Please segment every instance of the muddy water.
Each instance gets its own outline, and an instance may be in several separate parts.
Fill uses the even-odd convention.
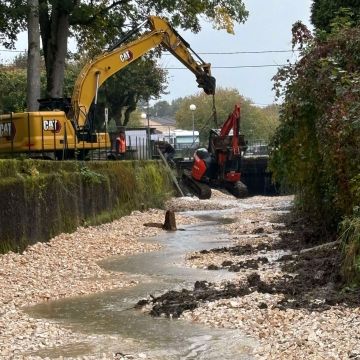
[[[126,289],[102,293],[91,296],[73,298],[41,304],[28,309],[28,313],[34,317],[52,319],[71,329],[91,336],[91,343],[75,344],[60,348],[43,349],[35,354],[45,357],[74,356],[118,352],[132,354],[134,358],[161,359],[249,359],[254,342],[237,331],[212,329],[180,320],[160,318],[154,318],[133,308],[137,301],[151,294],[155,295],[170,289],[177,289],[185,287],[191,287],[196,280],[216,281],[229,278],[234,275],[226,271],[210,271],[184,267],[184,256],[186,252],[223,246],[227,243],[226,235],[222,233],[219,224],[232,221],[225,217],[228,211],[209,211],[196,213],[203,221],[195,225],[187,226],[177,232],[165,232],[161,235],[146,241],[160,243],[164,245],[161,251],[130,256],[113,257],[99,264],[106,269],[128,273],[130,277],[140,281],[139,285]]]

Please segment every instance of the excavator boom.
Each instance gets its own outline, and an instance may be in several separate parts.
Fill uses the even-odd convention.
[[[119,44],[117,47],[106,53],[101,55],[84,67],[78,77],[75,86],[71,102],[73,111],[72,117],[78,127],[84,126],[90,106],[93,101],[97,102],[97,93],[100,86],[110,77],[143,55],[150,50],[160,45],[164,47],[191,71],[195,74],[199,87],[203,88],[206,94],[215,94],[215,78],[211,76],[210,68],[210,64],[206,63],[194,53],[200,61],[196,61],[192,55],[190,47],[188,43],[164,20],[155,16],[149,16],[148,21],[151,30],[147,32],[132,42],[125,44]]]
[[[232,150],[233,154],[239,154],[240,151],[239,146],[239,140],[240,120],[241,112],[240,107],[239,105],[235,105],[235,107],[233,111],[223,125],[220,132],[220,138],[224,138],[224,137],[229,135],[230,131],[233,130],[232,141]]]
[[[67,99],[46,99],[40,102],[40,111],[0,115],[0,153],[26,153],[30,156],[55,159],[76,158],[83,159],[96,148],[100,151],[102,149],[106,150],[112,146],[109,133],[105,132],[101,133],[94,130],[90,121],[89,112],[92,103],[97,104],[98,89],[107,79],[152,49],[162,45],[166,49],[194,73],[199,86],[208,94],[215,94],[215,79],[211,76],[210,65],[206,63],[192,51],[188,43],[164,20],[151,15],[142,25],[149,24],[151,29],[130,42],[126,42],[142,27],[140,26],[129,33],[111,49],[96,58],[85,66],[80,73],[75,84],[71,101]]]

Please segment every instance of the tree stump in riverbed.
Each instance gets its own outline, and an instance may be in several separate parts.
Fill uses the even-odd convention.
[[[158,223],[145,223],[142,225],[149,227],[156,227],[161,228],[164,230],[172,231],[176,231],[177,229],[176,224],[175,215],[174,211],[170,210],[167,210],[165,216],[165,220],[164,224]]]
[[[170,210],[167,210],[165,216],[165,221],[163,226],[161,227],[165,230],[173,231],[177,230],[176,223],[175,215],[174,211]]]

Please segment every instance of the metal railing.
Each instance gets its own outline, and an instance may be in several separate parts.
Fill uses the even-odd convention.
[[[107,126],[102,132],[96,130],[91,133],[85,129],[78,129],[75,141],[72,136],[74,132],[70,121],[62,121],[54,115],[51,120],[49,115],[31,117],[29,113],[24,113],[21,119],[11,114],[0,117],[0,157],[12,158],[21,157],[63,160],[67,159],[90,160],[98,160],[117,159],[115,148],[116,139],[119,131],[108,132]],[[126,136],[126,151],[124,159],[135,160],[145,160],[158,157],[155,141],[150,140],[149,129],[138,128],[139,136],[134,135]],[[269,151],[268,143],[263,140],[247,140],[245,156],[261,156],[268,155]],[[196,149],[194,142],[193,144],[180,144],[179,148],[175,147],[176,153],[175,157],[191,159]],[[21,120],[21,131],[14,127],[19,126]]]
[[[115,145],[116,139],[118,132],[107,132],[106,126],[104,131],[100,132],[96,130],[90,133],[87,129],[78,128],[76,138],[70,137],[69,133],[75,133],[68,127],[73,126],[70,121],[62,122],[54,116],[50,121],[48,116],[41,116],[31,117],[29,113],[22,115],[21,119],[17,118],[11,113],[0,118],[0,158],[38,158],[58,160],[74,159],[79,160],[106,160],[116,158]],[[152,158],[153,151],[148,137],[140,136],[126,136],[126,148],[125,159],[140,160]]]
[[[269,155],[270,150],[268,141],[261,139],[254,139],[252,140],[247,140],[246,143],[246,149],[244,155],[247,156],[265,156]]]

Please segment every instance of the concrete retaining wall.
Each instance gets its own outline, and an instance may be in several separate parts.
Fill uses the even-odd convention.
[[[258,156],[256,157],[242,157],[242,166],[241,177],[242,181],[246,184],[248,188],[249,194],[254,195],[274,195],[279,193],[279,189],[272,183],[271,173],[267,170],[268,164],[268,156]]]
[[[172,185],[164,167],[160,163],[152,161],[80,162],[67,161],[63,162],[36,160],[0,160],[0,252],[13,251],[22,251],[27,245],[40,241],[45,241],[62,232],[70,232],[75,230],[77,226],[103,223],[125,215],[136,209],[145,209],[151,207],[161,207],[164,201],[172,195]]]

